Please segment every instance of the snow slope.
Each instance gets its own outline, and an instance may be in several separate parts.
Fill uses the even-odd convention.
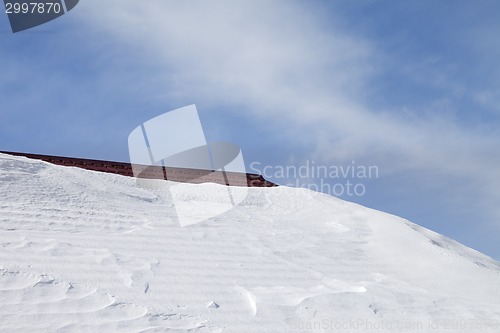
[[[363,332],[500,332],[500,263],[459,243],[400,218],[308,190],[288,188],[250,188],[247,198],[232,210],[203,222],[182,227],[176,222],[174,206],[168,196],[170,183],[163,181],[148,181],[148,187],[138,186],[133,178],[57,166],[20,157],[0,155],[0,332]],[[210,197],[226,188],[216,184],[187,185],[196,196],[185,195],[186,202],[197,197],[199,207],[211,207]]]

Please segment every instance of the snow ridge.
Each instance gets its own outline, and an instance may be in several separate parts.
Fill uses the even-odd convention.
[[[132,178],[52,165],[44,162],[0,154],[0,328],[0,332],[172,332],[358,332],[379,330],[417,332],[495,332],[500,330],[500,263],[445,237],[400,218],[307,190],[282,187],[272,188],[250,188],[246,200],[222,215],[183,228],[177,223],[175,206],[168,197],[170,182],[153,180],[139,186]],[[225,190],[224,185],[202,184],[188,187],[203,201],[196,206],[209,209],[217,191]],[[189,205],[190,195],[185,195],[185,204]]]

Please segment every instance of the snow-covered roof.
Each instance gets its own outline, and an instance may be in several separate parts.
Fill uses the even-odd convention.
[[[379,331],[438,332],[463,332],[468,330],[446,329],[454,324],[498,332],[500,319],[500,264],[494,260],[443,236],[401,218],[309,190],[284,187],[248,188],[244,201],[221,214],[183,228],[176,221],[176,208],[167,194],[173,182],[152,180],[149,188],[139,186],[134,178],[58,166],[37,160],[0,154],[0,332],[352,332]],[[217,193],[228,188],[217,184],[189,185],[183,199],[199,215],[219,205]]]

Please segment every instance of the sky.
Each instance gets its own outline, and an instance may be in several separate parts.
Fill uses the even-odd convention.
[[[71,12],[44,25],[15,34],[11,32],[6,15],[0,15],[0,150],[15,151],[121,161],[129,161],[127,139],[132,130],[143,122],[176,108],[196,103],[208,141],[231,141],[241,146],[248,171],[267,171],[270,179],[278,183],[316,188],[369,207],[401,216],[500,260],[500,74],[499,3],[495,1],[355,1],[182,1],[82,0]],[[294,176],[290,171],[313,165],[338,170],[352,166],[358,170],[372,166],[378,171],[370,177]],[[357,194],[347,195],[346,181],[359,185]],[[287,167],[289,172],[281,175],[278,171]]]

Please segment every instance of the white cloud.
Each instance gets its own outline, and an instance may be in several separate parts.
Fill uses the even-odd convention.
[[[164,71],[164,97],[182,100],[190,96],[198,96],[214,106],[221,104],[244,105],[242,109],[233,112],[249,112],[254,116],[275,122],[277,130],[286,132],[292,140],[301,141],[301,136],[312,137],[316,147],[308,158],[324,159],[364,159],[378,164],[388,172],[417,171],[432,174],[445,179],[448,174],[453,178],[482,183],[483,187],[477,190],[485,198],[500,200],[500,182],[498,148],[498,133],[482,133],[483,128],[472,129],[456,122],[453,117],[439,110],[443,105],[431,106],[426,114],[385,112],[371,109],[364,92],[374,82],[380,53],[375,44],[341,29],[334,29],[336,18],[330,14],[328,18],[319,10],[305,7],[310,3],[286,1],[154,1],[90,0],[81,3],[78,14],[96,31],[108,34],[144,59],[162,64]],[[463,86],[436,72],[431,79],[433,85],[447,86],[458,95],[464,92]],[[492,103],[489,94],[480,94],[476,97],[485,103]]]

